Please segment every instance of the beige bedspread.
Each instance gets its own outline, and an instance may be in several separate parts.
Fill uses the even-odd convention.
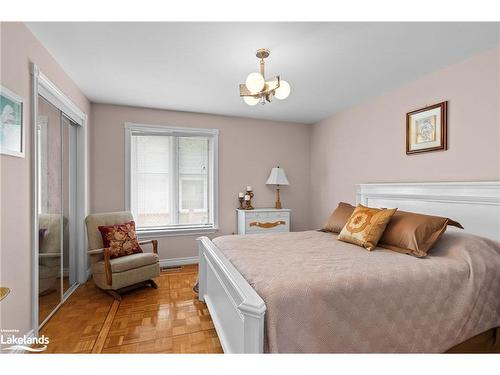
[[[500,244],[480,237],[449,231],[444,235],[428,257],[421,259],[379,248],[371,252],[337,240],[335,235],[313,231],[287,233],[219,237],[212,240],[265,301],[267,308],[265,320],[265,351],[273,353],[352,352],[443,352],[477,334],[500,325]]]

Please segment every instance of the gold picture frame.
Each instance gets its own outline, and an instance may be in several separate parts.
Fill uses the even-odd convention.
[[[425,152],[447,150],[447,101],[442,102],[407,113],[406,118],[406,154],[413,154]]]

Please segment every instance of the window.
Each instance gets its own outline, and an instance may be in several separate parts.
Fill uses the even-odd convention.
[[[147,235],[170,234],[186,234],[217,230],[217,182],[217,143],[218,131],[211,129],[188,129],[126,123],[126,188],[126,205],[133,213],[139,234]]]

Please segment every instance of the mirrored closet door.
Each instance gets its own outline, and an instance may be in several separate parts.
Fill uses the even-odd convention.
[[[77,283],[76,272],[76,221],[75,217],[77,189],[76,178],[77,169],[76,160],[77,151],[76,124],[69,119],[63,112],[39,94],[38,99],[37,133],[38,227],[38,319],[40,326],[44,323],[63,301],[66,293]]]

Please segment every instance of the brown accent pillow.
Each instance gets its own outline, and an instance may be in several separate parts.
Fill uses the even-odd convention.
[[[109,258],[111,259],[137,253],[142,253],[143,251],[138,242],[135,229],[135,221],[131,221],[123,224],[106,226],[97,226],[102,236],[104,248],[109,248]]]
[[[340,202],[335,210],[330,215],[322,230],[323,231],[327,232],[340,233],[343,228],[354,211],[355,207],[348,203]]]
[[[397,209],[380,209],[367,207],[359,204],[351,215],[338,237],[339,240],[361,246],[371,251],[375,248],[385,229],[392,216],[393,216]]]
[[[418,257],[425,257],[445,231],[448,225],[454,226],[463,229],[462,225],[448,218],[421,214],[411,212],[397,211],[391,219],[386,228],[379,242],[379,246],[387,249],[412,255]]]

